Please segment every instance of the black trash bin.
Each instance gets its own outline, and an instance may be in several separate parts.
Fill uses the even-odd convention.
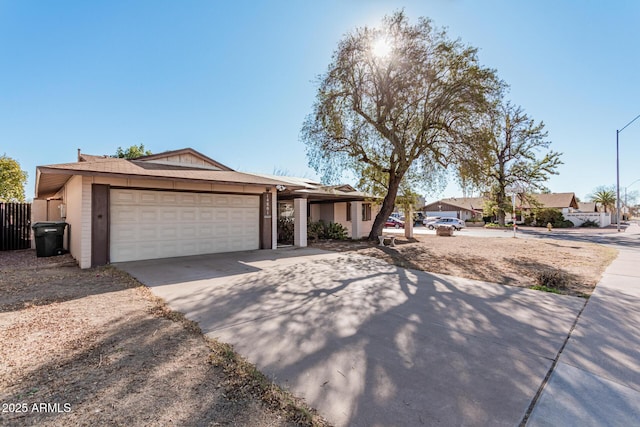
[[[34,232],[36,247],[36,253],[37,257],[47,257],[59,255],[65,253],[63,243],[64,231],[67,223],[63,221],[57,221],[55,222],[41,222],[35,223],[32,227]]]

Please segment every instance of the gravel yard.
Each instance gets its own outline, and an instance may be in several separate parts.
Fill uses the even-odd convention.
[[[536,276],[541,272],[559,272],[566,280],[566,287],[557,292],[577,296],[589,296],[605,270],[618,253],[613,249],[591,243],[549,239],[481,237],[470,237],[456,233],[450,237],[431,235],[420,235],[409,241],[402,236],[396,239],[396,247],[379,247],[377,243],[366,241],[334,241],[313,243],[312,246],[329,250],[344,251],[356,251],[361,254],[383,259],[390,263],[403,267],[508,285],[531,288],[536,285]]]
[[[36,259],[35,250],[0,252],[0,405],[0,425],[50,426],[69,425],[232,425],[272,426],[321,424],[322,420],[298,401],[280,392],[232,352],[229,346],[206,340],[195,325],[170,312],[143,287],[127,275],[111,268],[80,270],[69,255]]]

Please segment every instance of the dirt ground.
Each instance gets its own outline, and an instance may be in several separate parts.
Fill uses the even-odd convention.
[[[264,377],[235,355],[230,347],[206,340],[192,323],[178,316],[170,320],[172,313],[151,296],[150,292],[125,274],[111,268],[80,270],[69,255],[36,259],[35,250],[0,252],[0,425],[58,426],[65,425],[205,426],[231,425],[270,426],[322,424],[322,420],[310,410],[286,394],[279,393]]]
[[[403,267],[514,286],[531,288],[536,285],[536,275],[543,271],[561,272],[566,279],[566,288],[560,289],[559,293],[577,296],[590,296],[605,269],[615,257],[617,252],[613,249],[591,243],[546,239],[474,237],[458,235],[452,236],[421,235],[410,241],[403,236],[396,239],[396,247],[382,247],[373,242],[365,241],[335,241],[311,243],[315,247],[337,251],[353,251],[385,260],[390,263]]]

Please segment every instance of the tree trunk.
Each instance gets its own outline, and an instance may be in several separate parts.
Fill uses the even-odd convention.
[[[498,209],[498,222],[500,226],[504,226],[505,224],[505,218],[506,216],[505,211],[503,206],[505,198],[505,194],[501,192],[497,194],[497,198],[496,198]]]
[[[382,235],[382,231],[385,223],[393,211],[397,194],[402,177],[392,176],[389,181],[389,185],[388,192],[383,201],[381,209],[375,219],[370,233],[368,239],[373,241],[377,241],[379,235]]]

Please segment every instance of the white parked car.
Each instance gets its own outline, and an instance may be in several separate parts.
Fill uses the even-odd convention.
[[[432,230],[436,227],[440,225],[447,225],[452,226],[455,230],[459,230],[465,227],[465,222],[457,218],[448,217],[444,217],[436,220],[426,221],[425,226]]]

